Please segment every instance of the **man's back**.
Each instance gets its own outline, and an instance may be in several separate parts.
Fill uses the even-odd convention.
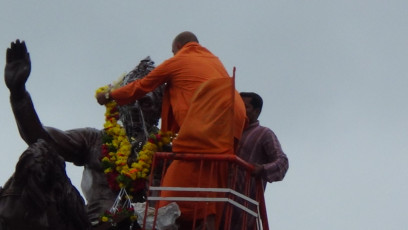
[[[166,82],[170,102],[175,119],[179,126],[183,123],[187,112],[191,104],[191,100],[198,87],[210,79],[221,78],[227,78],[229,76],[220,60],[204,47],[195,42],[190,42],[183,47],[175,56],[169,59],[164,62],[154,70],[149,75],[141,84],[149,83]]]

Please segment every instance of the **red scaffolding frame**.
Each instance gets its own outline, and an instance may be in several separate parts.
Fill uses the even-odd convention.
[[[223,221],[220,229],[227,230],[232,228],[231,223],[237,221],[233,215],[239,214],[240,230],[269,230],[262,180],[259,178],[250,177],[254,167],[233,154],[183,154],[167,152],[157,152],[154,157],[150,176],[145,213],[143,222],[143,226],[146,226],[146,218],[149,207],[153,206],[155,210],[153,225],[154,230],[156,225],[159,201],[190,202],[200,205],[210,202],[220,202],[224,204]],[[167,168],[166,166],[173,160],[177,160],[199,162],[200,168],[197,178],[197,185],[200,185],[200,181],[202,177],[202,167],[204,163],[212,165],[221,162],[228,166],[227,187],[220,188],[208,187],[166,187],[162,186],[163,178]],[[161,191],[180,191],[192,194],[188,196],[178,197],[165,197],[161,196]],[[256,186],[256,193],[251,195],[251,186]],[[155,179],[153,175],[159,175],[160,179]],[[208,196],[202,194],[218,194]],[[194,223],[192,229],[196,229]],[[193,222],[196,221],[195,215]]]

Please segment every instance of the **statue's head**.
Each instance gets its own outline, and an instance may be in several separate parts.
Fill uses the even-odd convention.
[[[130,141],[131,141],[132,145],[139,145],[133,147],[140,148],[146,139],[148,134],[153,131],[157,127],[161,114],[161,109],[163,92],[164,86],[160,86],[134,103],[119,108],[120,114],[120,119],[122,122]],[[128,84],[147,75],[150,71],[154,69],[154,63],[148,56],[145,59],[141,60],[138,66],[137,66],[124,77],[121,86]]]
[[[57,154],[50,144],[41,139],[38,140],[38,141],[28,147],[19,158],[16,168],[14,176],[16,184],[24,185],[25,188],[22,193],[22,197],[23,201],[31,206],[40,208],[42,211],[46,206],[46,199],[51,199],[51,197],[47,198],[47,196],[53,195],[55,191],[61,192],[60,189],[68,179],[65,170],[65,162],[62,157]]]
[[[65,161],[57,152],[57,147],[51,142],[47,142],[39,138],[35,143],[32,144],[22,153],[16,166],[12,184],[12,191],[19,191],[21,196],[17,196],[18,202],[12,201],[10,208],[15,210],[6,216],[11,218],[9,222],[20,227],[11,229],[61,229],[62,226],[65,229],[80,229],[89,229],[90,223],[85,208],[85,202],[77,189],[72,184],[65,171]],[[16,221],[25,220],[21,224]]]

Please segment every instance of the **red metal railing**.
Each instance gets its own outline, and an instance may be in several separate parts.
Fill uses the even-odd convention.
[[[237,227],[233,225],[239,221],[240,225],[238,229],[244,230],[261,230],[269,230],[264,197],[263,185],[261,179],[255,179],[250,176],[253,170],[253,166],[232,154],[184,154],[165,152],[159,152],[154,155],[149,183],[150,183],[147,197],[146,210],[143,226],[145,226],[147,214],[149,206],[155,206],[155,211],[153,229],[155,228],[159,200],[179,202],[190,202],[199,204],[203,202],[220,202],[224,204],[223,221],[220,230],[237,229]],[[200,170],[197,176],[197,186],[187,187],[166,187],[162,186],[163,179],[168,166],[172,160],[178,160],[199,163]],[[203,164],[210,165],[210,174],[214,173],[214,165],[217,163],[221,163],[227,166],[228,170],[227,181],[227,186],[222,188],[208,187],[201,187],[201,178],[207,175],[202,175]],[[161,191],[177,191],[190,192],[192,196],[180,197],[165,197],[161,196]],[[195,230],[195,222],[196,216],[194,216],[193,227]],[[256,186],[256,189],[251,189],[252,186]],[[218,195],[210,195],[207,194],[216,194]],[[182,179],[182,174],[179,178]]]

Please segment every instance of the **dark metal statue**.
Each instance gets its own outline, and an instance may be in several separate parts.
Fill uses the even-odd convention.
[[[91,225],[86,214],[85,207],[85,202],[66,174],[64,160],[54,150],[51,145],[40,139],[35,143],[29,146],[27,150],[23,152],[16,166],[15,172],[0,192],[0,230],[19,230],[23,229],[40,230],[51,230],[55,229],[64,230],[81,230],[90,229]]]
[[[117,192],[110,189],[101,165],[101,151],[103,130],[91,128],[80,128],[64,131],[51,127],[43,126],[35,110],[30,95],[26,90],[25,85],[30,73],[31,65],[31,61],[25,43],[18,41],[11,43],[11,47],[7,50],[7,54],[5,72],[5,82],[10,91],[10,101],[18,127],[21,136],[28,145],[34,143],[39,139],[43,139],[50,143],[54,143],[57,153],[67,161],[72,162],[76,165],[84,168],[81,185],[81,188],[86,200],[86,209],[90,220],[95,227],[99,224],[99,217],[105,210],[109,210],[112,206],[117,196]],[[146,134],[155,130],[159,120],[161,112],[162,86],[155,91],[148,94],[133,105],[125,106],[120,110],[120,115],[134,150],[132,159],[135,159],[135,155],[147,139]],[[138,66],[125,77],[126,82],[130,82],[136,79],[141,78],[151,71],[155,67],[149,57],[140,62]],[[133,201],[143,201],[145,197],[142,190]]]

